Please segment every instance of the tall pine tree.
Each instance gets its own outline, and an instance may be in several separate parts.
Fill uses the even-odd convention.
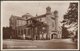
[[[78,31],[78,3],[70,3],[67,13],[64,15],[64,22],[63,20],[64,25],[68,25],[69,27],[68,28],[64,26],[62,26],[62,31],[63,37],[68,37],[70,34],[69,30],[70,31],[72,31],[72,32],[74,35],[73,31],[78,32],[76,31]],[[78,35],[76,34],[75,32],[76,36]],[[74,29],[72,30],[70,29]],[[65,28],[67,29],[64,29]],[[66,30],[66,31],[65,32],[65,30]],[[66,33],[67,33],[67,34],[66,35]],[[67,36],[64,36],[65,35]]]
[[[70,5],[68,9],[68,12],[64,15],[64,19],[68,19],[69,20],[69,24],[73,23],[74,22],[78,22],[78,3],[70,3]]]

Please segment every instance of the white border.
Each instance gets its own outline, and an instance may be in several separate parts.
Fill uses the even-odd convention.
[[[78,46],[77,44],[78,48],[78,49],[3,49],[3,34],[2,36],[3,32],[2,29],[3,31],[2,26],[3,25],[2,22],[3,18],[2,17],[2,12],[3,14],[2,9],[2,2],[13,2],[11,1],[1,1],[1,50],[79,50],[79,5],[79,1],[52,1],[54,2],[58,2],[56,3],[61,2],[78,2]],[[51,1],[26,1],[27,2],[36,2],[34,3],[41,2],[53,2]],[[24,2],[25,4],[25,1],[16,1],[12,1],[14,2],[18,3],[17,2],[19,3]]]
[[[3,50],[2,46],[3,48],[3,39],[2,41],[3,37],[2,35],[3,33],[3,32],[2,29],[3,31],[2,27],[3,23],[2,25],[2,19],[3,21],[2,16],[3,18],[2,13],[3,13],[2,8],[2,2],[1,5],[1,50]]]
[[[78,42],[77,47],[78,45],[78,51],[79,49],[79,44],[80,46],[79,42],[80,43],[79,39],[80,41],[79,35],[80,37],[79,33],[79,29],[80,27],[79,23],[80,19],[79,16],[80,12],[79,14],[80,9],[79,11],[80,7],[79,9],[80,4],[79,6],[80,3],[78,1]]]

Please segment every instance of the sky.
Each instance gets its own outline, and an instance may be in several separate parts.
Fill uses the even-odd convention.
[[[9,19],[11,15],[20,16],[20,17],[25,14],[28,13],[29,13],[33,16],[36,16],[36,14],[39,15],[45,14],[46,12],[46,7],[50,6],[51,7],[51,11],[54,12],[56,9],[58,11],[59,21],[62,21],[63,19],[63,15],[67,12],[70,2],[68,1],[58,1],[60,2],[56,1],[2,1],[1,4],[1,22],[2,26],[7,27],[5,26],[9,26]]]

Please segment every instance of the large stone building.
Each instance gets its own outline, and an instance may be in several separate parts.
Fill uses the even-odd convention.
[[[15,33],[13,33],[17,35],[14,37],[19,37],[24,39],[28,38],[35,39],[48,39],[61,38],[61,34],[62,35],[60,28],[59,30],[58,19],[58,11],[51,12],[51,8],[49,7],[46,8],[46,13],[42,15],[33,17],[33,16],[28,13],[22,16],[23,17],[14,16],[12,15],[10,19],[10,26]]]

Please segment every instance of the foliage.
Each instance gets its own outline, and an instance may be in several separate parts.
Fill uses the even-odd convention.
[[[77,29],[78,23],[77,25],[78,19],[78,3],[70,3],[67,13],[64,15],[64,19],[62,29],[62,36],[66,38],[70,35],[70,31],[73,33],[73,31],[77,31],[78,27]],[[65,27],[65,25],[67,26],[69,27]],[[72,30],[70,29],[75,28]],[[70,30],[68,30],[69,28]]]
[[[68,9],[68,12],[64,15],[64,19],[68,19],[69,20],[69,24],[71,24],[73,22],[77,22],[78,18],[78,3],[70,3],[70,5]]]

